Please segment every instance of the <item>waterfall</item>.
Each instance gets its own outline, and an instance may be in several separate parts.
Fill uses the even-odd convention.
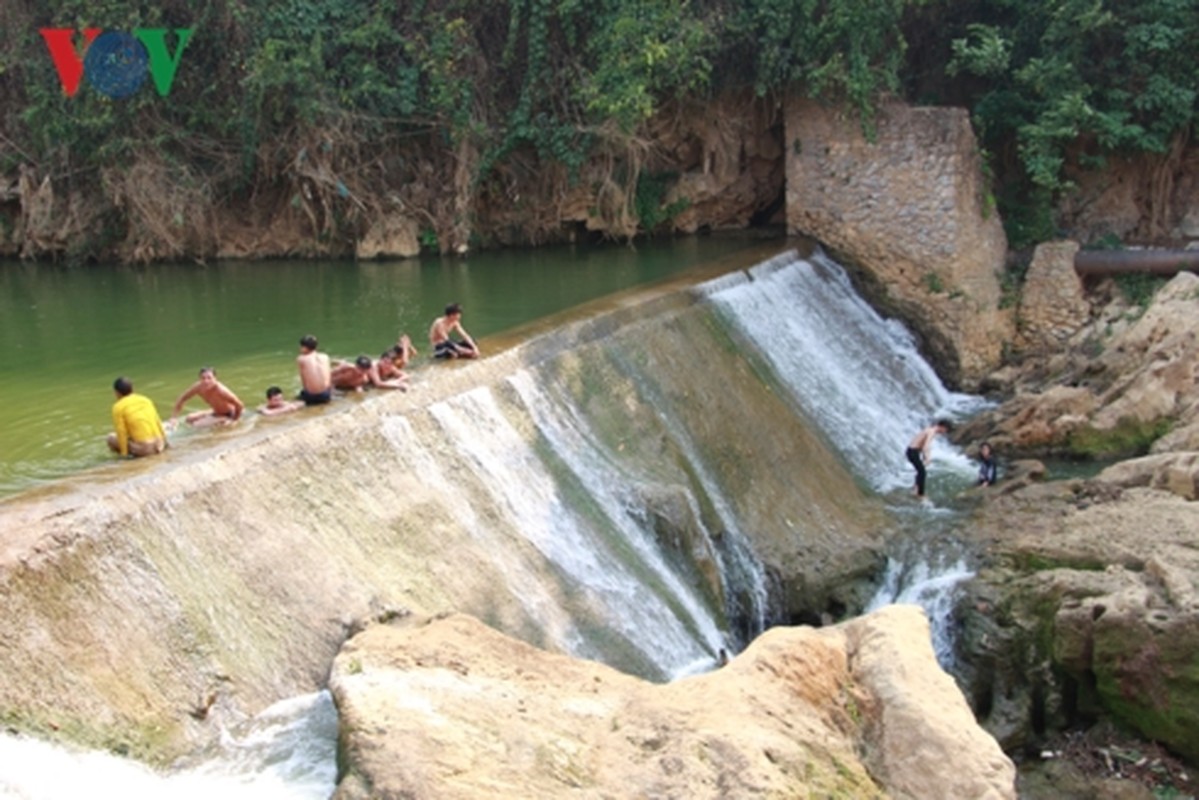
[[[642,672],[619,654],[630,649],[659,676],[670,677],[715,664],[720,651],[731,647],[724,627],[725,609],[715,608],[677,560],[669,557],[655,537],[637,496],[644,479],[618,464],[568,398],[552,396],[529,370],[520,370],[499,387],[482,386],[427,407],[434,428],[425,431],[402,416],[386,420],[385,431],[399,450],[400,461],[438,495],[452,496],[471,486],[470,494],[449,507],[455,521],[500,561],[510,588],[542,628],[542,636],[577,656],[619,663]],[[546,564],[556,577],[550,584],[546,585]],[[613,652],[613,632],[622,640]]]
[[[109,792],[131,800],[210,800],[216,796],[226,800],[326,800],[336,787],[337,715],[328,691],[280,701],[235,730],[225,732],[218,745],[169,770],[155,771],[140,763],[106,753],[77,750],[22,736],[0,733],[0,796],[37,800],[65,800],[69,798],[101,796]]]
[[[975,412],[983,404],[980,398],[948,391],[919,352],[912,336],[898,321],[884,319],[855,292],[845,270],[820,252],[805,261],[791,250],[742,273],[722,277],[699,287],[765,358],[793,396],[799,412],[807,416],[856,472],[879,492],[910,488],[913,474],[902,454],[912,436],[938,416],[959,417]],[[947,470],[967,475],[973,471],[969,461],[953,447],[939,440],[934,446],[933,471]]]
[[[940,566],[933,566],[926,560],[918,560],[909,564],[899,559],[889,558],[882,583],[864,611],[870,612],[891,604],[914,604],[922,607],[929,621],[933,646],[938,662],[945,671],[951,671],[954,663],[953,610],[956,599],[955,591],[959,584],[973,577],[975,573],[967,567],[964,559],[960,558]]]
[[[765,571],[705,467],[686,434],[666,418],[660,419],[684,454],[705,496],[713,503],[722,529],[717,537],[704,526],[694,495],[686,495],[691,517],[698,522],[707,551],[716,555],[724,597],[728,598],[727,618],[743,623],[745,630],[732,632],[731,641],[712,628],[707,616],[665,561],[651,534],[640,504],[628,493],[639,481],[625,471],[601,443],[570,398],[556,394],[552,386],[539,384],[527,370],[510,377],[509,381],[533,417],[540,433],[593,499],[598,501],[624,541],[633,544],[639,563],[651,567],[673,597],[678,597],[688,618],[701,624],[707,654],[677,671],[685,674],[713,664],[711,656],[727,649],[739,650],[766,627],[769,603]]]
[[[757,265],[745,273],[729,274],[699,287],[764,358],[792,396],[798,412],[809,418],[857,473],[879,492],[909,488],[913,474],[902,453],[913,434],[936,418],[968,416],[986,404],[981,398],[949,391],[919,353],[913,336],[897,321],[884,319],[855,292],[844,269],[820,252],[805,260],[792,251]],[[884,581],[865,610],[871,611],[891,603],[920,604],[929,618],[934,650],[942,667],[949,670],[953,663],[952,613],[956,586],[973,576],[963,558],[933,558],[918,553],[910,557],[890,558]],[[974,475],[973,465],[957,448],[938,438],[933,447],[933,471],[948,473],[958,482],[967,483]],[[909,525],[944,527],[946,510],[927,507]]]

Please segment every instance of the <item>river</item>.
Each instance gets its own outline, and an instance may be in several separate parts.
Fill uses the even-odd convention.
[[[760,243],[737,237],[689,237],[629,246],[619,244],[489,252],[459,259],[425,258],[386,262],[280,261],[156,265],[141,267],[93,266],[72,268],[15,262],[0,263],[0,399],[5,412],[0,425],[0,498],[111,461],[102,439],[111,428],[112,380],[127,375],[137,390],[153,399],[165,421],[176,397],[194,381],[200,366],[210,365],[249,408],[262,402],[265,389],[274,383],[291,392],[299,388],[294,362],[299,337],[312,332],[334,357],[377,356],[405,330],[427,357],[427,327],[449,301],[463,303],[465,328],[482,339],[610,293],[668,277]],[[204,408],[195,399],[184,411]]]

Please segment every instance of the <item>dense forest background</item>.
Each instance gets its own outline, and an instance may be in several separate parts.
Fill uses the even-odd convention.
[[[769,108],[790,92],[841,106],[868,132],[883,99],[969,108],[1011,243],[1015,248],[1054,236],[1054,203],[1071,188],[1071,170],[1101,168],[1110,157],[1145,154],[1161,173],[1162,204],[1170,195],[1170,174],[1187,147],[1199,109],[1199,3],[1190,0],[433,0],[387,3],[350,0],[7,0],[0,9],[0,241],[28,256],[141,260],[210,254],[224,208],[249,225],[265,209],[293,214],[316,252],[349,252],[368,226],[396,210],[418,220],[421,244],[444,252],[469,246],[552,241],[563,237],[562,220],[545,206],[580,182],[590,187],[591,208],[606,234],[628,236],[663,229],[682,206],[666,195],[673,176],[655,156],[664,131],[681,115],[700,113],[713,98],[740,93]],[[67,98],[39,28],[130,30],[138,28],[193,29],[167,96],[155,91],[152,80],[129,98],[115,100],[87,85]],[[507,212],[485,224],[487,208]]]

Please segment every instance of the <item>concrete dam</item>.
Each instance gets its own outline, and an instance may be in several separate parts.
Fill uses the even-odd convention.
[[[6,500],[0,506],[0,671],[0,716],[11,729],[162,763],[212,740],[226,722],[252,715],[278,700],[323,688],[340,645],[366,622],[397,615],[465,613],[537,647],[602,662],[656,682],[711,668],[773,623],[818,622],[863,609],[886,567],[882,546],[894,526],[880,495],[907,485],[901,441],[932,415],[970,401],[945,391],[902,328],[873,314],[829,259],[776,249],[751,269],[720,267],[715,274],[618,295],[514,334],[499,353],[479,362],[422,367],[409,393],[391,393],[257,426],[247,432]]]

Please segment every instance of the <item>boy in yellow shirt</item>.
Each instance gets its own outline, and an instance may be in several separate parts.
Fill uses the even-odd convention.
[[[152,401],[145,396],[134,393],[132,384],[126,377],[118,377],[112,386],[118,399],[112,408],[112,413],[115,432],[108,435],[108,447],[122,456],[138,457],[159,454],[167,447],[166,436],[160,417]]]

